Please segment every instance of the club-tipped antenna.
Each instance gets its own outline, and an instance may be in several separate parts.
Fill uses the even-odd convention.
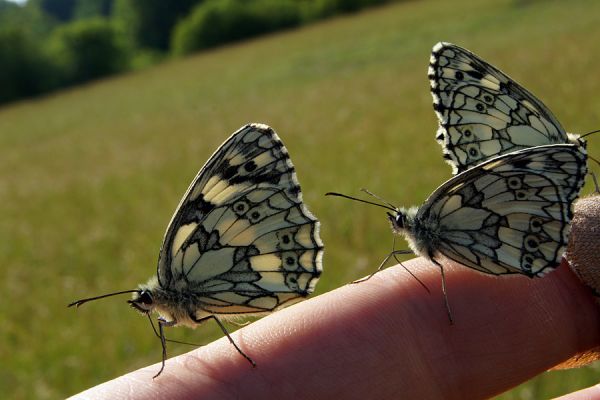
[[[369,190],[365,188],[361,188],[361,191],[379,200],[392,208],[396,211],[398,210],[398,208],[382,197],[375,194]]]
[[[589,132],[579,136],[581,137],[579,138],[583,138],[590,135],[594,133],[596,133],[600,132],[600,130],[595,130],[590,132]]]
[[[104,298],[118,295],[122,294],[138,292],[139,294],[140,290],[138,289],[134,289],[132,290],[128,290],[111,293],[93,297],[89,298],[81,299],[71,303],[67,305],[70,307],[74,306],[78,307],[90,301],[92,301]]]
[[[335,196],[344,198],[364,203],[373,205],[390,210],[394,212],[398,212],[397,208],[393,207],[390,205],[377,203],[354,197],[334,192],[329,192],[324,195],[329,196]]]

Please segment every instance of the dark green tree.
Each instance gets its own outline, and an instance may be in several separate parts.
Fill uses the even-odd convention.
[[[292,0],[209,0],[197,6],[190,14],[177,25],[172,38],[172,52],[177,55],[187,54],[204,48],[213,47],[223,43],[231,42],[298,25],[301,21],[301,11],[298,3]]]
[[[113,23],[105,19],[99,18],[81,20],[63,25],[56,29],[50,39],[50,45],[51,53],[63,72],[63,83],[66,85],[83,82],[116,73],[128,68],[128,52]]]
[[[43,12],[35,2],[28,2],[22,6],[2,0],[0,0],[0,31],[17,29],[32,36],[41,39],[45,38],[49,33],[57,24],[56,20]]]
[[[168,50],[170,42],[171,32],[175,24],[191,10],[190,9],[204,0],[179,0],[175,1],[157,0],[116,0],[114,7],[113,17],[120,25],[134,47],[154,49],[164,51]]]
[[[80,19],[98,17],[108,17],[111,15],[114,1],[112,0],[77,0],[73,12],[73,19]]]
[[[0,78],[0,103],[11,101],[38,94],[56,87],[55,68],[41,50],[38,41],[22,29],[16,28],[5,28],[0,31]]]
[[[78,0],[29,0],[27,6],[36,6],[40,8],[43,12],[60,22],[67,22],[71,20],[73,16],[73,12],[75,8],[76,2]]]

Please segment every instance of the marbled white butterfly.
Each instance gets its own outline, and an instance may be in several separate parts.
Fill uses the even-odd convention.
[[[270,127],[260,124],[250,124],[241,128],[222,144],[199,172],[187,190],[168,225],[159,256],[157,275],[135,289],[80,300],[69,304],[79,306],[89,301],[124,293],[133,293],[133,298],[128,303],[143,314],[158,313],[159,334],[163,348],[162,366],[156,377],[165,369],[166,346],[163,327],[182,325],[193,327],[209,319],[215,320],[239,353],[253,365],[254,361],[241,350],[231,338],[220,320],[229,316],[266,314],[305,297],[313,291],[322,270],[323,245],[319,235],[319,223],[302,202],[301,189],[288,153],[278,136]]]
[[[444,257],[481,272],[495,275],[522,274],[531,277],[540,276],[558,266],[567,246],[573,203],[583,185],[587,169],[587,155],[575,144],[556,144],[527,148],[492,158],[453,177],[436,189],[421,207],[399,208],[384,204],[375,203],[336,193],[329,194],[377,205],[392,211],[387,213],[394,233],[405,236],[413,253],[428,259],[440,267],[442,274],[442,287],[450,320],[452,319],[446,296],[444,273],[440,259]],[[411,251],[401,250],[390,254],[405,254]]]

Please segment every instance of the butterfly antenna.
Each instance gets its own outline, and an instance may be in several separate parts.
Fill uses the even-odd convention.
[[[396,211],[399,209],[388,201],[377,195],[365,188],[361,188],[361,191],[379,200],[385,204],[392,208]]]
[[[340,197],[360,202],[373,205],[384,208],[390,210],[394,212],[397,212],[398,210],[392,206],[387,204],[382,204],[373,202],[358,198],[334,192],[329,192],[324,195],[327,196],[333,196]]]
[[[118,295],[122,294],[138,292],[139,294],[140,290],[139,289],[136,289],[132,290],[128,290],[117,292],[107,294],[89,298],[81,299],[71,303],[67,305],[70,307],[74,306],[78,307],[90,301],[92,301],[104,298]]]
[[[583,138],[590,135],[594,133],[596,133],[600,132],[600,130],[595,130],[590,132],[589,132],[579,136],[581,137],[579,138]]]

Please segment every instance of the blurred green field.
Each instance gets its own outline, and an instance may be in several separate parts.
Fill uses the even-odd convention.
[[[205,160],[230,133],[249,121],[269,123],[281,135],[293,157],[309,208],[322,220],[322,236],[326,244],[325,269],[316,292],[323,293],[371,271],[391,248],[392,235],[380,209],[347,204],[347,214],[340,202],[322,196],[332,190],[352,194],[364,186],[400,205],[417,204],[451,174],[434,139],[436,125],[426,73],[431,46],[441,39],[465,46],[497,65],[537,94],[554,112],[569,131],[585,132],[600,128],[600,76],[596,73],[600,60],[600,2],[591,1],[496,1],[474,2],[465,0],[406,2],[221,49],[147,70],[0,109],[0,210],[0,260],[2,303],[0,310],[0,392],[7,398],[61,398],[126,372],[160,360],[160,348],[145,319],[132,312],[121,299],[106,300],[76,311],[65,307],[68,302],[82,297],[135,287],[154,273],[158,251],[167,222],[185,189]],[[500,399],[543,399],[597,383],[600,367],[547,373],[503,395]],[[174,339],[206,343],[223,335],[211,323],[194,331],[183,328],[169,331]],[[590,138],[589,153],[600,156],[600,138]],[[188,351],[190,347],[170,345],[170,355]]]

